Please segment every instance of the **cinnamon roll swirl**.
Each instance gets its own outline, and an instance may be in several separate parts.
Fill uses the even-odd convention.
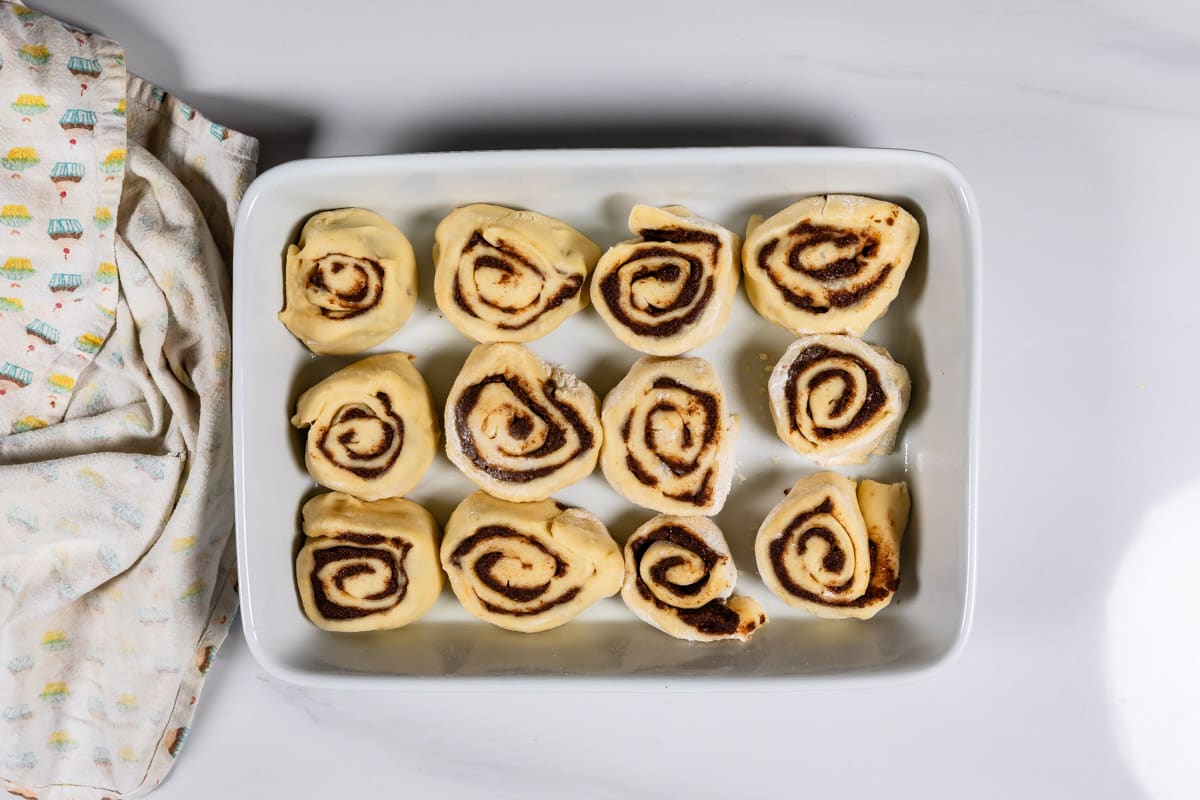
[[[597,395],[578,378],[555,365],[548,364],[524,346],[512,343],[478,345],[470,354],[449,393],[445,409],[446,455],[477,485],[498,498],[518,502],[542,500],[593,472],[603,439]]]
[[[586,304],[583,283],[599,256],[599,248],[585,236],[559,220],[530,211],[519,211],[494,205],[474,204],[453,210],[436,228],[434,252],[436,301],[444,316],[465,335],[479,342],[527,342],[545,335]]]
[[[305,455],[306,466],[313,479],[324,486],[367,500],[401,496],[415,486],[431,463],[438,444],[439,432],[428,388],[413,364],[413,356],[406,353],[390,353],[368,357],[343,369],[303,393],[291,422],[297,428],[308,428]]]
[[[569,621],[599,599],[619,592],[624,573],[620,550],[601,521],[587,510],[566,507],[552,500],[513,504],[479,491],[466,498],[450,516],[441,547],[441,561],[455,595],[470,614],[508,630],[530,633],[552,629]]]
[[[288,246],[285,265],[285,306],[278,319],[315,354],[356,354],[386,340],[406,322],[414,306],[417,294],[417,271],[412,247],[403,233],[378,214],[363,209],[346,208],[314,214],[303,227],[298,244]]]
[[[411,501],[395,498],[366,502],[342,493],[332,492],[312,498],[301,509],[306,540],[296,560],[296,578],[303,609],[311,621],[323,630],[343,632],[391,629],[409,624],[429,611],[442,589],[442,575],[438,561],[436,521],[426,509]]]
[[[695,216],[684,206],[655,207],[637,204],[630,213],[629,228],[638,238],[615,245],[600,258],[591,285],[592,304],[617,338],[630,347],[644,353],[663,356],[679,355],[714,338],[727,323],[739,280],[737,235],[714,223]]]
[[[860,337],[874,320],[883,315],[896,297],[910,263],[919,235],[919,224],[908,212],[893,203],[854,195],[824,195],[805,198],[765,220],[751,218],[742,255],[748,297],[761,316],[798,334],[810,333],[849,333]]]
[[[906,483],[886,484],[865,480],[858,484],[833,472],[822,472],[800,480],[768,515],[756,535],[755,550],[758,570],[766,586],[783,601],[821,617],[869,619],[890,603],[899,585],[899,550],[911,507]]]
[[[800,338],[789,347],[775,367],[768,382],[771,413],[779,436],[798,452],[824,466],[862,464],[872,455],[890,453],[909,401],[910,381],[906,368],[892,360],[887,350],[844,335],[816,334]]]
[[[638,618],[674,637],[691,641],[745,640],[768,620],[759,603],[749,597],[733,594],[737,579],[737,571],[724,536],[715,523],[706,517],[659,515],[638,528],[630,537],[624,548],[625,570],[622,599]]]
[[[605,398],[601,414],[604,437],[600,461],[605,476],[613,488],[631,502],[664,513],[714,515],[722,509],[729,491],[735,467],[737,418],[727,412],[723,388],[713,366],[703,359],[644,357],[634,364],[627,375]]]

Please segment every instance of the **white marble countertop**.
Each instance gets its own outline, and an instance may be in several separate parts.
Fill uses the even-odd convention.
[[[1200,224],[1200,6],[1172,0],[961,4],[931,0],[855,5],[661,3],[617,0],[587,5],[358,2],[163,3],[150,0],[34,1],[35,6],[121,40],[133,70],[179,94],[215,119],[263,137],[266,163],[302,156],[502,146],[636,144],[837,144],[927,149],[955,161],[975,187],[984,227],[984,380],[977,607],[972,637],[959,659],[927,678],[897,686],[768,694],[408,694],[305,691],[265,677],[236,629],[217,660],[179,765],[155,797],[354,797],[380,794],[520,797],[759,796],[791,783],[808,795],[1007,798],[1017,796],[1194,797],[1188,757],[1200,751],[1200,630],[1194,615],[1200,604],[1200,424],[1197,420],[1200,261],[1195,240]]]

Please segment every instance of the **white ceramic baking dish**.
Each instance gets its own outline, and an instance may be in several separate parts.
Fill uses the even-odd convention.
[[[246,193],[237,222],[234,267],[234,423],[236,450],[237,539],[243,624],[250,649],[268,671],[290,681],[328,687],[617,688],[792,689],[849,680],[890,679],[921,673],[948,659],[965,642],[972,611],[980,369],[980,237],[976,203],[961,173],[937,156],[911,151],[821,148],[732,148],[451,153],[309,160],[284,164],[259,177]],[[317,210],[354,205],[379,211],[408,235],[418,254],[421,282],[418,307],[402,330],[374,351],[412,351],[439,407],[472,344],[440,316],[433,300],[431,249],[434,226],[453,206],[483,201],[530,208],[564,219],[605,247],[629,236],[625,220],[633,203],[682,204],[741,233],[752,213],[769,214],[805,195],[830,192],[867,194],[897,201],[920,219],[923,235],[899,298],[864,338],[885,346],[913,375],[913,400],[894,454],[842,472],[852,476],[909,481],[914,509],[903,549],[901,586],[893,604],[871,621],[825,621],[790,608],[766,592],[754,571],[753,538],[760,520],[795,480],[815,469],[775,436],[764,393],[769,370],[793,337],[756,315],[741,290],[724,334],[696,352],[716,365],[741,424],[738,477],[724,511],[718,517],[741,571],[739,588],[762,601],[772,621],[748,643],[694,644],[674,640],[635,619],[617,597],[600,602],[563,628],[531,636],[503,631],[468,616],[447,589],[429,615],[404,630],[362,634],[332,634],[313,627],[300,610],[292,569],[301,538],[297,511],[318,490],[303,468],[302,437],[288,422],[300,392],[356,358],[313,357],[280,323],[283,253],[307,217]],[[618,343],[590,307],[530,346],[543,357],[578,373],[603,397],[639,355]],[[620,542],[653,513],[632,506],[615,494],[598,471],[556,497],[599,513]],[[441,522],[473,488],[442,453],[409,498],[425,504]]]

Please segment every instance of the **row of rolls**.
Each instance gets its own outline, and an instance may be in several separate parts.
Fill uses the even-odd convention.
[[[437,225],[433,250],[435,299],[441,312],[460,332],[477,342],[528,342],[544,336],[590,302],[616,337],[634,350],[653,356],[678,356],[715,338],[726,324],[743,274],[749,300],[760,315],[800,336],[814,334],[862,335],[896,298],[920,236],[918,220],[895,203],[857,195],[831,194],[804,198],[767,218],[751,217],[744,237],[681,206],[634,205],[627,222],[633,237],[602,252],[596,243],[563,221],[536,212],[478,203],[455,209]],[[419,276],[414,251],[406,236],[383,217],[366,209],[346,208],[317,213],[304,224],[298,242],[288,247],[285,264],[285,305],[279,319],[315,354],[356,354],[383,342],[405,324],[416,303]]]
[[[715,368],[702,357],[642,357],[602,401],[582,379],[516,343],[477,345],[470,353],[450,388],[440,421],[428,388],[410,354],[398,352],[369,356],[337,372],[301,394],[291,424],[306,430],[305,467],[319,484],[369,500],[403,496],[420,480],[432,462],[444,428],[446,456],[476,485],[496,497],[513,502],[542,501],[591,474],[598,463],[613,489],[634,504],[663,513],[716,515],[725,505],[734,476],[738,418],[728,407],[724,388]],[[883,352],[849,337],[813,336],[795,341],[776,364],[768,381],[770,404],[780,438],[819,465],[864,463],[871,455],[891,452],[908,398],[907,373]]]
[[[292,424],[307,429],[304,461],[314,480],[335,491],[311,499],[302,511],[305,542],[297,559],[297,580],[304,611],[322,629],[345,631],[401,627],[426,612],[440,592],[444,573],[462,605],[474,615],[505,628],[533,633],[559,626],[599,599],[618,593],[638,617],[675,637],[692,640],[745,639],[768,621],[759,603],[735,592],[738,572],[722,532],[710,517],[723,509],[733,476],[737,425],[716,372],[703,358],[643,357],[601,402],[588,384],[517,343],[493,343],[474,347],[451,388],[440,423],[424,381],[407,353],[378,354],[352,364],[303,393]],[[758,571],[765,585],[785,602],[824,617],[870,617],[890,602],[899,580],[899,548],[910,509],[906,485],[853,481],[830,471],[801,479],[763,521],[754,541]],[[859,455],[890,448],[901,411],[885,409],[889,391],[901,402],[905,389],[884,366],[871,366],[880,354],[850,337],[825,335],[794,343],[774,370],[770,384],[787,416],[775,422],[836,462],[854,456],[846,440],[856,440]],[[627,537],[623,553],[598,516],[554,501],[553,494],[590,474],[598,462],[611,486],[629,501],[659,513]],[[480,488],[455,509],[442,533],[427,510],[401,497],[414,487],[433,460],[444,427],[446,455]],[[838,416],[847,420],[843,437],[826,437],[835,418],[811,419],[804,396],[825,392],[830,383],[841,385]],[[836,376],[821,376],[819,361]]]
[[[513,504],[477,490],[456,507],[442,533],[430,511],[405,497],[366,501],[341,492],[328,492],[310,499],[302,509],[304,541],[296,560],[296,576],[302,607],[314,625],[334,633],[397,629],[417,620],[431,608],[442,591],[444,574],[460,604],[477,618],[514,632],[535,633],[562,626],[600,599],[618,594],[637,618],[676,638],[691,641],[746,640],[769,620],[758,601],[736,591],[738,571],[722,531],[710,517],[658,514],[632,532],[621,549],[596,514],[552,500]],[[765,518],[755,538],[755,563],[765,586],[786,603],[825,618],[870,618],[889,604],[898,586],[900,544],[909,511],[906,484],[858,483],[830,471],[803,478]]]

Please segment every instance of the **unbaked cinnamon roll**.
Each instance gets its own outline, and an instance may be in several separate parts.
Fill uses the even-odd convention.
[[[389,353],[366,358],[343,369],[303,393],[291,422],[297,428],[308,428],[305,455],[306,466],[313,479],[324,486],[367,500],[401,496],[414,487],[431,464],[440,436],[427,385],[412,363],[413,356],[406,353]]]
[[[785,602],[821,617],[869,619],[888,605],[899,585],[900,546],[908,518],[910,502],[906,483],[886,484],[865,480],[859,484],[833,472],[822,472],[800,480],[765,518],[755,538],[757,568],[766,586]]]
[[[748,298],[763,317],[798,334],[813,333],[846,333],[861,336],[872,322],[884,314],[897,295],[909,265],[919,236],[919,224],[908,212],[893,203],[854,195],[824,195],[805,198],[765,220],[751,218],[742,255]]]
[[[543,499],[590,474],[596,465],[603,437],[597,395],[581,380],[555,365],[548,364],[524,346],[512,343],[478,345],[470,354],[449,393],[445,409],[446,449],[448,457],[477,485],[498,498],[519,502]]]
[[[643,358],[636,362],[626,376],[605,398],[601,414],[604,436],[600,461],[605,476],[614,489],[632,502],[664,513],[714,515],[722,509],[729,491],[735,467],[736,416],[728,414],[723,389],[714,367],[702,358]]]
[[[819,334],[801,337],[789,347],[775,367],[767,384],[771,411],[779,436],[798,452],[825,466],[865,463],[870,455],[890,453],[909,401],[910,383],[906,368],[892,360],[886,349],[869,345],[858,339],[845,335]]]
[[[303,528],[306,539],[296,560],[296,578],[303,609],[311,621],[324,630],[343,632],[390,629],[406,626],[426,613],[435,602],[443,585],[438,558],[436,521],[426,509],[411,501],[395,498],[366,502],[342,493],[334,492],[315,496],[302,508]]]
[[[586,304],[587,296],[582,290],[587,276],[599,256],[599,248],[585,236],[559,220],[530,211],[519,211],[495,205],[475,204],[453,210],[438,226],[434,235],[435,295],[439,307],[448,320],[465,335],[479,342],[526,342],[545,335]]]
[[[288,246],[285,267],[285,306],[278,319],[315,354],[351,354],[361,352],[387,339],[403,325],[413,310],[417,294],[417,268],[412,248],[405,235],[380,215],[363,209],[347,208],[314,214],[303,227],[298,244]]]
[[[620,551],[600,519],[586,510],[566,507],[552,500],[516,504],[479,492],[470,495],[455,509],[447,524],[439,555],[453,591],[466,610],[477,617],[505,629],[529,633],[552,629],[569,621],[600,598],[612,596],[620,590],[624,569]]]
[[[592,304],[619,340],[642,353],[664,356],[679,355],[714,338],[727,323],[739,278],[737,255],[740,243],[736,234],[714,223],[695,216],[684,206],[656,207],[637,204],[630,213],[629,228],[638,238],[615,245],[600,258],[591,285]]]
[[[758,602],[746,596],[733,594],[737,579],[737,570],[722,532],[713,521],[705,517],[659,515],[638,528],[630,537],[624,549],[626,575],[621,597],[632,612],[642,620],[674,637],[691,641],[745,640],[768,620]]]

